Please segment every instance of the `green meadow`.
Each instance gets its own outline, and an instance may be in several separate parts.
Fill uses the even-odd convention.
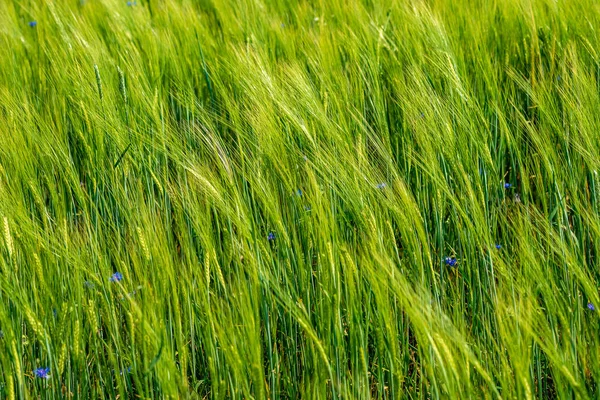
[[[600,399],[600,57],[600,3],[590,0],[59,0],[1,0],[0,5],[0,399]]]

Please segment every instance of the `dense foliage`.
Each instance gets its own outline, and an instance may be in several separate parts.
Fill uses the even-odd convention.
[[[600,398],[599,312],[600,186],[600,4],[591,0],[420,0],[410,1],[354,0],[301,1],[283,0],[3,0],[0,11],[0,398],[212,398],[217,399]]]

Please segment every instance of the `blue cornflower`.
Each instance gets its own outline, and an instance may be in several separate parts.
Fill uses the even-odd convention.
[[[505,183],[504,186],[505,189],[508,189],[512,187],[513,186],[509,183]]]
[[[109,281],[112,282],[117,282],[122,280],[123,279],[123,275],[119,272],[115,272],[110,278]]]
[[[43,379],[49,379],[50,377],[50,368],[48,367],[44,368],[38,368],[33,371],[35,377]]]
[[[497,244],[495,245],[496,249],[500,250],[502,246],[499,244]]]
[[[34,27],[37,25],[37,21],[33,20],[35,21],[30,21],[28,24],[29,26],[33,28]]]
[[[384,182],[383,182],[381,183],[380,183],[376,185],[377,189],[383,189],[388,185]]]
[[[595,310],[595,309],[594,305],[590,302],[588,302],[587,307],[589,309],[593,311]]]
[[[444,260],[445,264],[451,267],[454,267],[457,263],[457,259],[453,257],[446,257]]]
[[[271,241],[275,240],[275,236],[274,232],[270,232],[268,235],[268,237],[267,237],[269,241]]]
[[[127,4],[127,6],[132,7],[130,6],[135,6],[137,5],[137,1],[128,1]]]

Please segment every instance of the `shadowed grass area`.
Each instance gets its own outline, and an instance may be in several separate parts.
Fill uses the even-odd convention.
[[[4,0],[0,10],[0,398],[414,399],[451,398],[593,399],[600,397],[599,295],[600,203],[600,6],[591,0],[431,0],[423,1],[333,0],[318,2],[279,0],[80,0],[28,1]]]

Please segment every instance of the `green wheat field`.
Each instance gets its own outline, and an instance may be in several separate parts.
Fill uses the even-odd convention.
[[[585,0],[0,0],[0,399],[599,399],[600,391],[600,2]]]

